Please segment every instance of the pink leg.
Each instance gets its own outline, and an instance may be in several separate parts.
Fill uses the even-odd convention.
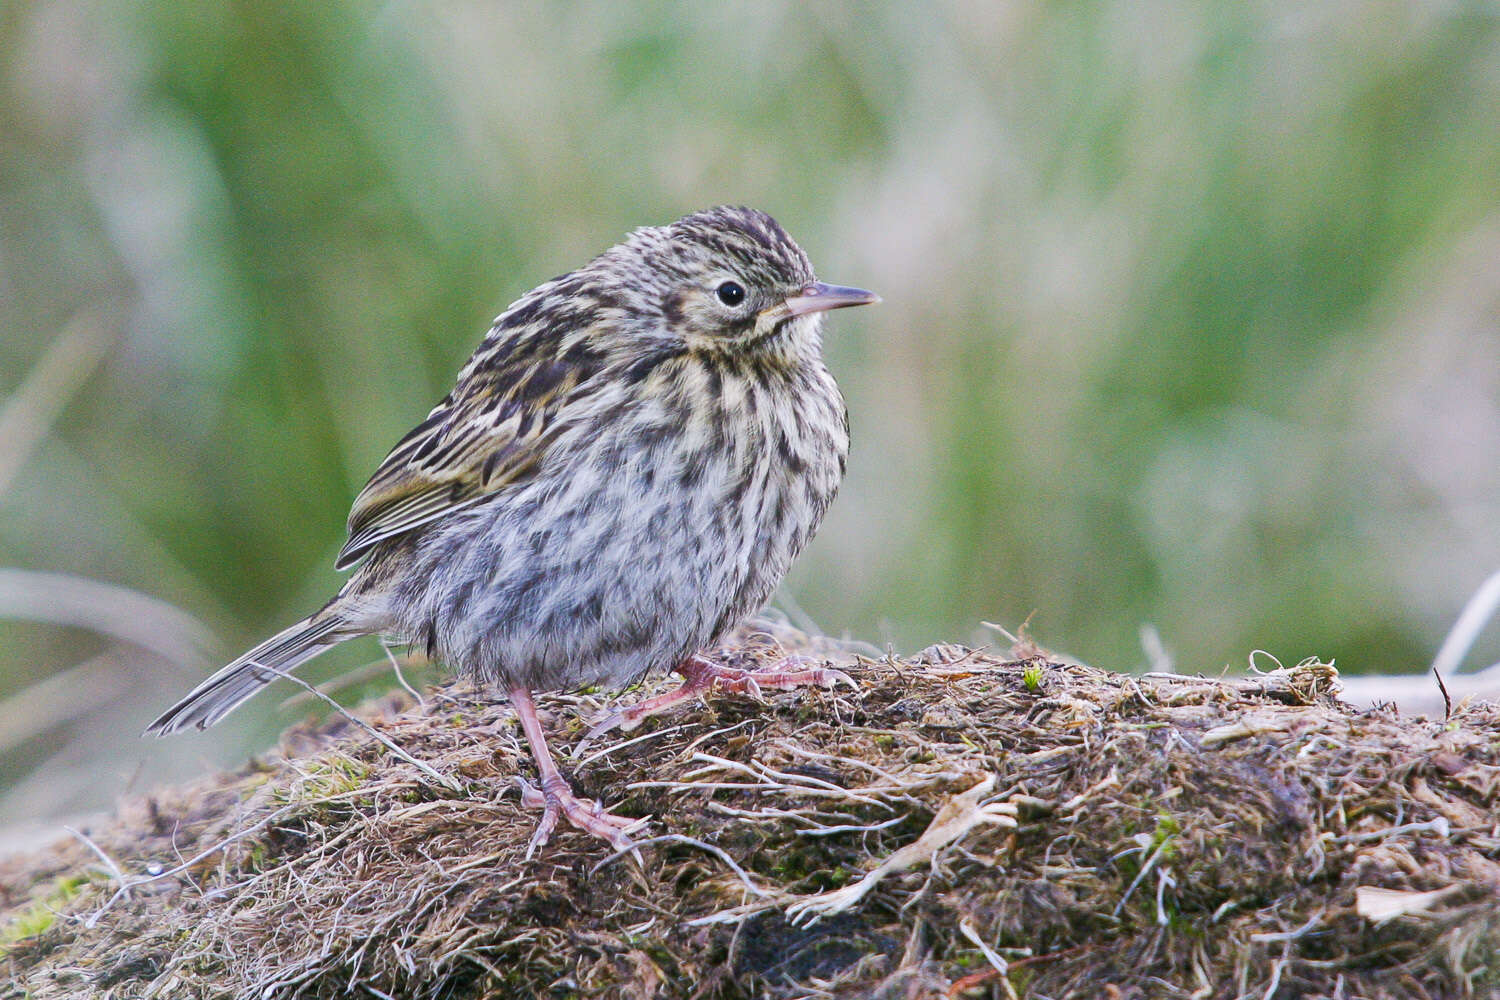
[[[589,731],[580,745],[585,745],[604,733],[618,727],[623,731],[634,729],[645,719],[706,694],[716,687],[726,691],[760,696],[762,689],[788,689],[811,684],[832,687],[842,682],[857,690],[857,683],[844,672],[812,665],[818,661],[799,655],[788,656],[766,670],[744,670],[723,666],[695,653],[673,669],[684,677],[684,683],[676,689],[611,713]]]
[[[635,845],[626,832],[643,824],[645,820],[614,816],[593,800],[576,796],[557,767],[545,739],[532,697],[527,689],[519,687],[509,690],[508,697],[515,709],[538,767],[541,789],[537,790],[521,779],[523,804],[532,808],[543,808],[544,812],[525,854],[528,860],[538,846],[546,845],[561,813],[575,827],[607,841],[618,850],[627,850]]]

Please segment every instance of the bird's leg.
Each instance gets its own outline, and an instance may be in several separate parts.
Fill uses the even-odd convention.
[[[530,858],[537,847],[547,844],[560,814],[577,828],[607,841],[618,850],[628,850],[635,845],[626,833],[646,821],[617,816],[608,812],[596,801],[576,796],[556,765],[544,736],[533,699],[527,688],[515,687],[508,693],[538,767],[540,790],[518,778],[522,787],[522,803],[528,807],[544,809],[543,815],[528,845],[526,857]]]
[[[799,655],[787,656],[768,668],[761,670],[745,670],[721,665],[699,654],[693,654],[673,669],[684,677],[683,684],[671,691],[612,712],[591,729],[582,742],[581,746],[617,727],[624,731],[633,729],[646,719],[704,695],[716,687],[729,692],[748,693],[758,697],[763,689],[788,689],[812,684],[830,687],[844,683],[857,690],[857,683],[845,672],[820,666],[815,659]]]

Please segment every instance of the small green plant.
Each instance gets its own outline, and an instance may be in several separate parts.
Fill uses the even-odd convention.
[[[335,754],[310,762],[304,769],[301,782],[276,789],[276,801],[287,803],[295,801],[316,802],[341,796],[358,788],[370,775],[370,765],[348,756]]]
[[[90,881],[87,875],[69,875],[56,878],[50,892],[27,908],[19,912],[0,932],[0,946],[11,944],[43,933],[52,927],[55,922],[59,909],[78,896],[82,889]]]
[[[1174,841],[1182,832],[1181,824],[1175,816],[1161,812],[1157,817],[1156,826],[1152,835],[1152,848],[1162,850],[1164,859],[1170,860],[1176,853]]]
[[[0,933],[0,944],[9,944],[42,934],[52,926],[56,918],[56,912],[44,903],[38,902],[20,913]]]
[[[1025,667],[1022,674],[1022,681],[1027,690],[1034,693],[1040,691],[1043,675],[1043,668],[1041,664],[1033,663]]]

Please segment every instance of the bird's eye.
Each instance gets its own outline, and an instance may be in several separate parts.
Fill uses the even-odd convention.
[[[745,289],[739,284],[733,281],[726,281],[717,286],[716,293],[721,302],[727,306],[734,307],[743,302],[746,296]]]

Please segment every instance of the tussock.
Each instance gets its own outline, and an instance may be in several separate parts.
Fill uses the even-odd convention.
[[[0,864],[0,972],[31,997],[690,997],[1459,997],[1491,995],[1499,985],[1500,714],[1493,705],[1460,706],[1446,723],[1350,710],[1334,700],[1336,673],[1318,662],[1242,680],[1120,675],[1051,661],[1032,647],[993,652],[936,646],[916,658],[873,660],[780,628],[739,641],[726,655],[744,663],[810,647],[855,675],[862,689],[719,697],[590,746],[570,763],[577,788],[628,815],[652,816],[638,856],[609,857],[602,844],[563,827],[533,861],[522,860],[535,816],[519,806],[515,779],[532,765],[510,712],[454,685],[429,694],[425,710],[393,697],[362,710],[371,726],[462,788],[448,789],[344,719],[288,733],[279,752],[240,770],[122,804],[117,816],[41,852]],[[556,746],[574,744],[607,701],[591,695],[543,698]]]

